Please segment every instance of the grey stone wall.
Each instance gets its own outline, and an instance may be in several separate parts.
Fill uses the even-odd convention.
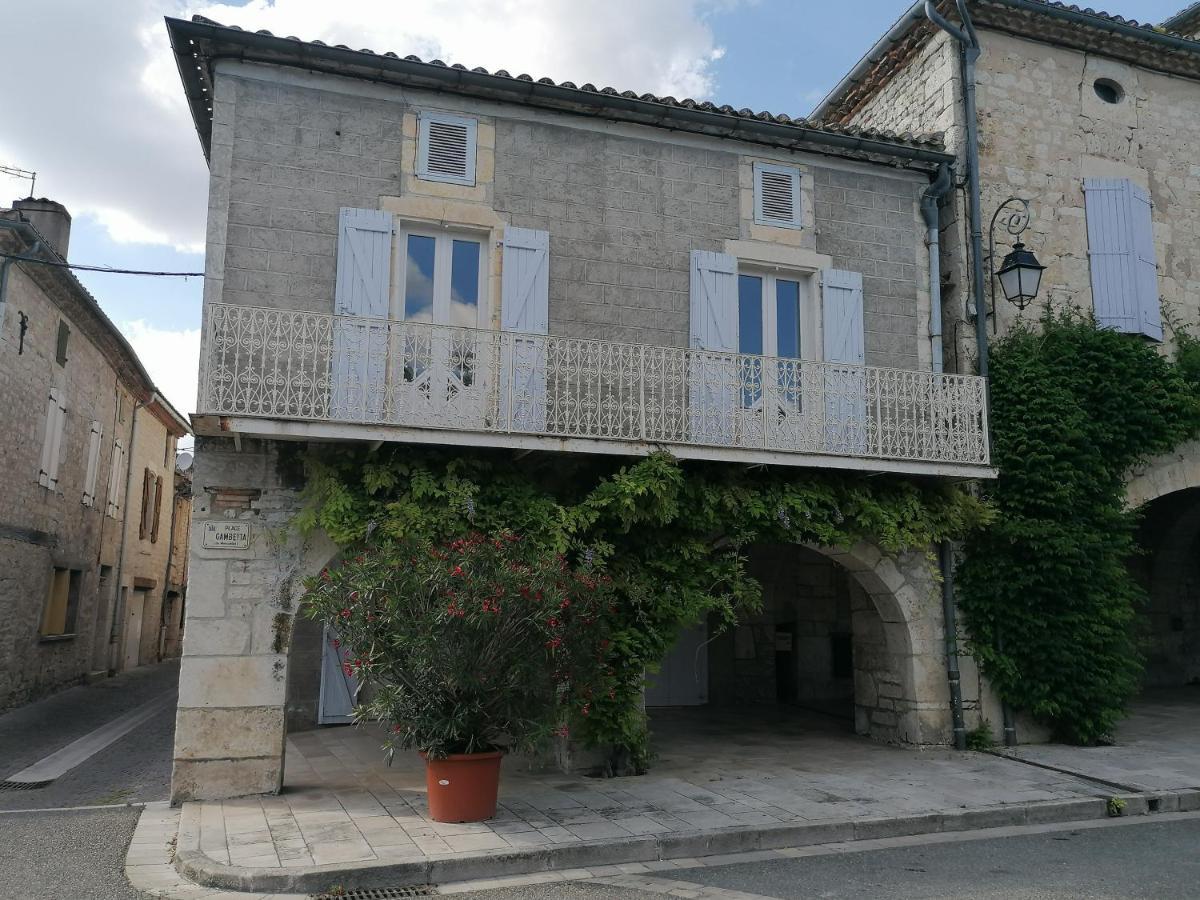
[[[732,142],[683,143],[647,127],[639,137],[598,131],[565,114],[553,124],[535,119],[519,107],[488,106],[480,119],[495,126],[494,178],[483,170],[471,202],[486,204],[502,222],[547,230],[551,236],[550,331],[561,335],[682,346],[688,338],[690,250],[725,250],[726,242],[752,238],[805,247],[831,257],[834,266],[864,273],[868,364],[917,368],[924,324],[918,311],[924,284],[918,200],[923,184],[912,177],[826,163],[818,157],[778,153],[778,161],[800,163],[812,178],[804,200],[814,205],[815,221],[802,233],[751,226],[742,196],[749,157],[761,158],[763,148]],[[214,110],[213,199],[210,209],[210,301],[327,312],[331,309],[334,284],[337,210],[344,206],[380,208],[381,198],[428,190],[430,197],[452,196],[445,188],[414,181],[404,147],[404,112],[424,106],[444,106],[445,98],[410,91],[364,95],[220,74]]]
[[[91,343],[81,323],[65,315],[53,281],[15,265],[9,270],[8,295],[0,330],[0,408],[4,409],[6,425],[0,432],[0,459],[5,475],[4,491],[0,491],[0,710],[27,702],[80,679],[95,668],[106,668],[106,658],[93,659],[93,643],[107,646],[107,607],[99,596],[99,565],[115,565],[115,541],[101,553],[102,535],[116,535],[120,524],[104,517],[114,429],[121,430],[128,444],[128,424],[115,423],[116,373],[99,349]],[[51,574],[53,566],[81,570],[82,580],[74,637],[48,641],[39,635]],[[66,400],[67,412],[57,490],[52,491],[38,484],[49,388],[58,387]],[[99,420],[104,428],[95,506],[82,505],[92,420]],[[58,322],[65,317],[71,329],[65,367],[56,362]],[[19,331],[19,313],[25,313],[29,325],[22,343]]]

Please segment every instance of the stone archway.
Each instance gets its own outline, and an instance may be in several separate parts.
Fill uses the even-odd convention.
[[[1183,444],[1170,453],[1156,458],[1132,473],[1127,485],[1126,497],[1128,506],[1135,509],[1166,495],[1200,486],[1200,440]]]

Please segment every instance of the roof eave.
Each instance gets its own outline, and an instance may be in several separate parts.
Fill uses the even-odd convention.
[[[205,63],[227,59],[299,67],[307,70],[441,91],[585,115],[601,116],[648,125],[788,148],[840,154],[866,154],[929,170],[953,157],[931,146],[893,142],[867,136],[834,133],[814,128],[684,106],[672,106],[622,95],[587,91],[536,81],[527,81],[341,48],[233,29],[206,23],[167,18],[167,25],[191,110],[207,158],[210,152],[212,121],[207,105]],[[199,48],[201,42],[230,43],[230,52],[203,53]]]

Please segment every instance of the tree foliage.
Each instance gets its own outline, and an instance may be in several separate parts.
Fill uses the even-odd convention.
[[[374,452],[312,451],[308,458],[308,503],[298,522],[302,528],[322,527],[338,544],[352,552],[374,540],[399,540],[413,535],[434,541],[460,538],[475,530],[490,534],[509,531],[576,564],[600,565],[612,579],[618,607],[612,629],[614,690],[597,698],[581,733],[589,744],[609,749],[615,771],[640,771],[646,764],[646,723],[640,705],[644,671],[656,669],[681,628],[710,616],[720,625],[733,623],[741,610],[757,608],[761,601],[760,587],[745,571],[745,549],[754,542],[793,542],[846,547],[867,538],[889,551],[927,547],[934,541],[959,536],[985,519],[986,509],[967,493],[951,485],[795,468],[745,468],[725,464],[681,463],[667,454],[656,454],[631,464],[610,458],[574,455],[537,455],[515,460],[511,453],[389,445]]]
[[[1145,600],[1126,563],[1135,554],[1137,514],[1125,507],[1125,482],[1132,465],[1173,448],[1200,429],[1200,402],[1185,365],[1167,360],[1141,339],[1097,327],[1094,321],[1077,313],[1047,313],[1037,330],[1020,327],[996,343],[991,360],[993,463],[1001,469],[998,481],[984,492],[995,511],[995,522],[970,536],[959,575],[960,599],[975,654],[1004,699],[1051,724],[1060,737],[1085,744],[1107,737],[1137,686],[1142,668],[1134,628],[1136,609]]]

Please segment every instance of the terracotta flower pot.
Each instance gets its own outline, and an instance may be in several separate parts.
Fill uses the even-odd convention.
[[[425,755],[428,802],[431,817],[436,821],[448,823],[476,822],[490,819],[496,812],[502,751],[472,754],[452,754],[444,758],[434,759]]]

